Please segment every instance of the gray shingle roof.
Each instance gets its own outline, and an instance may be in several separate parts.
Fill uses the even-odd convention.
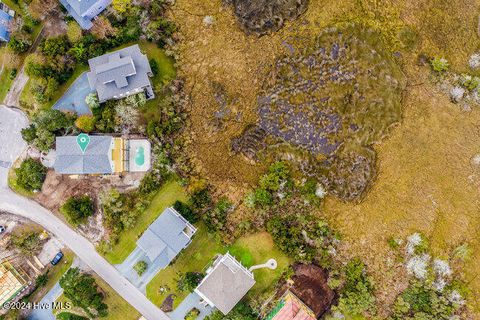
[[[103,102],[110,99],[125,97],[144,89],[151,90],[151,84],[149,78],[151,70],[147,56],[142,54],[138,45],[133,45],[89,60],[90,72],[87,74],[89,82],[91,88],[96,90],[100,101]]]
[[[110,159],[111,157],[112,137],[108,136],[90,136],[90,142],[84,153],[82,151],[76,141],[77,136],[68,136],[64,137],[56,137],[56,157],[54,165],[54,168],[57,173],[66,174],[108,174],[113,172]]]
[[[77,14],[81,16],[82,15],[89,9],[99,1],[97,0],[66,0],[67,3],[74,9]]]
[[[252,273],[245,269],[234,257],[227,253],[218,260],[217,260],[212,269],[202,281],[195,291],[209,300],[218,309],[225,315],[229,313],[233,308],[243,297],[255,283]]]
[[[187,226],[186,222],[175,214],[175,211],[171,208],[167,208],[149,227],[137,241],[137,246],[141,248],[152,262],[160,257],[167,257],[169,262],[173,260],[178,253],[190,243],[190,238],[183,231]]]

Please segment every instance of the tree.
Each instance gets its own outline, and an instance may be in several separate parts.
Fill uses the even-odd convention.
[[[70,47],[70,44],[67,37],[65,36],[57,36],[59,37],[54,37],[43,39],[40,45],[41,52],[48,57],[52,57],[61,56],[66,54]]]
[[[17,184],[24,189],[29,191],[40,190],[46,177],[47,168],[40,163],[40,161],[28,158],[22,162],[19,168],[15,169],[15,171],[17,178]]]
[[[93,26],[91,30],[91,33],[96,37],[100,39],[103,39],[109,36],[111,36],[115,34],[116,29],[113,27],[108,19],[102,16],[98,16],[93,22]]]
[[[149,61],[150,66],[153,74],[154,76],[158,75],[159,71],[159,66],[157,61],[153,58],[152,57]]]
[[[82,131],[88,133],[94,130],[96,121],[94,117],[90,115],[80,115],[75,122],[75,126]]]
[[[96,93],[91,93],[87,95],[85,99],[86,104],[88,105],[90,109],[94,109],[100,107],[100,105],[98,97]]]
[[[94,278],[88,274],[80,272],[79,268],[71,268],[63,275],[59,282],[63,290],[66,297],[76,306],[80,307],[88,314],[93,317],[95,316],[104,317],[108,314],[108,306],[103,302],[104,296],[99,290]]]
[[[204,277],[204,274],[199,272],[185,272],[180,278],[177,283],[177,286],[178,290],[182,291],[193,292],[194,290],[200,283]]]
[[[124,13],[130,8],[132,0],[113,0],[112,5],[115,10],[120,14],[122,14]]]
[[[177,200],[174,204],[173,207],[176,211],[180,213],[183,217],[191,223],[196,223],[199,219],[199,218],[195,211],[191,208],[185,203],[181,201]]]
[[[45,273],[40,275],[36,278],[35,283],[36,287],[41,287],[45,286],[48,281],[48,271]]]
[[[35,255],[39,250],[41,248],[40,243],[40,238],[38,233],[34,231],[25,231],[19,234],[14,233],[11,237],[11,244],[25,255],[30,256]]]
[[[148,266],[148,265],[145,261],[141,260],[136,263],[133,268],[137,273],[140,276],[147,270]]]
[[[89,216],[93,215],[94,211],[94,204],[92,199],[87,195],[82,195],[84,196],[70,197],[60,209],[60,210],[66,217],[69,222],[73,225],[77,225],[84,222]]]
[[[23,53],[27,51],[29,48],[31,44],[28,40],[18,38],[16,35],[12,36],[8,44],[8,48],[10,49],[17,54]]]
[[[81,40],[82,36],[82,30],[80,26],[75,22],[73,21],[69,21],[67,25],[67,36],[68,40],[72,43],[75,43]]]
[[[68,312],[61,312],[56,315],[56,319],[59,320],[88,320],[88,318],[72,313]]]

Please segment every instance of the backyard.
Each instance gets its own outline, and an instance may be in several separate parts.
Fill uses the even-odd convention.
[[[134,227],[123,232],[120,237],[119,241],[113,246],[112,250],[105,255],[105,257],[111,264],[118,264],[125,260],[131,252],[135,249],[137,240],[148,227],[165,209],[173,204],[177,200],[186,201],[187,196],[183,187],[176,181],[172,180],[167,182],[158,192],[152,201],[150,205],[138,219]]]
[[[177,285],[179,275],[189,272],[205,272],[207,268],[217,254],[222,254],[228,251],[243,263],[247,267],[257,264],[265,263],[268,259],[273,258],[277,260],[278,266],[276,270],[262,269],[254,271],[256,283],[254,287],[249,291],[248,295],[254,297],[265,293],[277,281],[284,270],[292,261],[276,248],[271,237],[268,233],[263,232],[243,237],[239,239],[230,247],[225,246],[212,234],[208,233],[205,224],[201,223],[197,226],[198,230],[191,243],[177,258],[172,264],[165,269],[159,272],[147,286],[147,296],[155,305],[161,305],[163,301],[169,294],[173,294],[175,298],[173,308],[177,307],[190,292],[178,290]],[[161,293],[161,288],[166,289]]]

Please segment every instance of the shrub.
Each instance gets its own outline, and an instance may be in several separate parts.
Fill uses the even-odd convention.
[[[190,196],[190,201],[193,209],[201,213],[208,209],[212,206],[213,202],[209,193],[209,192],[208,188],[203,188],[192,193],[191,198]]]
[[[141,260],[143,261],[138,261],[134,266],[133,268],[137,273],[140,276],[147,270],[148,266],[148,265],[145,261]]]
[[[66,217],[70,224],[75,225],[75,226],[84,222],[89,216],[93,215],[94,211],[94,204],[92,199],[87,195],[83,195],[85,196],[70,197],[60,209],[60,210]]]
[[[470,91],[477,89],[480,84],[480,78],[475,76],[465,75],[463,75],[461,81],[461,85],[465,88]]]
[[[29,48],[30,46],[30,42],[26,40],[17,38],[16,36],[12,36],[8,44],[8,48],[9,48],[13,51],[18,54],[26,52]]]
[[[103,294],[98,289],[95,279],[90,275],[85,273],[81,273],[78,268],[71,268],[63,275],[59,282],[60,285],[64,291],[64,295],[76,306],[81,307],[89,316],[96,317],[96,316],[105,317],[108,313],[108,306],[103,302],[104,298]]]
[[[258,315],[249,305],[244,302],[240,302],[230,311],[228,315],[223,315],[219,310],[215,311],[210,315],[205,318],[205,320],[254,320],[258,319]]]
[[[100,106],[99,101],[97,94],[93,93],[91,93],[87,95],[85,99],[86,104],[91,108],[89,109],[94,109],[99,107]]]
[[[56,315],[56,319],[59,320],[88,320],[88,318],[72,313],[68,312],[61,312]]]
[[[186,320],[195,320],[199,316],[200,312],[197,308],[193,308],[188,312],[184,318]]]
[[[159,69],[159,67],[157,61],[155,59],[151,58],[149,61],[149,62],[152,72],[154,76],[158,75]]]
[[[226,197],[222,197],[217,203],[214,209],[207,211],[204,217],[204,220],[208,229],[212,232],[217,231],[224,230],[227,220],[227,216],[229,212],[233,209],[233,205]]]
[[[75,122],[75,126],[82,131],[88,133],[94,130],[95,126],[95,122],[96,122],[94,117],[90,115],[82,115],[78,117]]]
[[[40,190],[46,177],[47,168],[40,163],[40,161],[29,158],[22,162],[19,168],[15,169],[15,171],[17,178],[17,184],[26,190],[31,191]]]
[[[11,70],[9,75],[9,79],[11,80],[15,79],[16,76],[18,71],[17,70],[16,68],[15,68]]]
[[[340,297],[338,305],[338,309],[343,313],[351,316],[358,315],[368,312],[372,313],[375,309],[375,298],[373,294],[374,289],[371,280],[366,274],[365,265],[358,259],[354,259],[349,261],[345,268],[345,283],[340,293]]]
[[[182,291],[193,292],[194,290],[200,283],[204,277],[204,274],[203,274],[199,272],[187,272],[181,276],[177,283],[177,286],[178,290]]]
[[[19,234],[12,234],[11,239],[11,244],[25,255],[30,256],[34,255],[40,248],[40,238],[38,233],[33,231],[27,231]]]
[[[42,287],[46,285],[48,281],[48,271],[45,273],[40,275],[36,278],[35,283],[36,287]]]
[[[447,60],[443,58],[433,58],[430,62],[432,68],[435,72],[442,73],[448,71],[449,67],[449,64]]]
[[[177,200],[174,204],[173,207],[176,211],[180,213],[185,219],[191,223],[196,223],[199,219],[197,214],[185,203],[181,201]]]

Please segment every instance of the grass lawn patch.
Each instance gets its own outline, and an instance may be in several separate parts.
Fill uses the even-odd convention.
[[[14,79],[10,79],[10,75],[11,69],[5,67],[0,75],[0,101],[3,101],[9,90],[12,84],[13,80]]]
[[[111,251],[106,254],[105,257],[110,263],[115,264],[122,263],[135,248],[137,240],[148,227],[166,208],[172,205],[176,200],[187,201],[187,196],[185,190],[177,181],[168,181],[159,191],[153,199],[150,205],[141,216],[140,215],[134,227],[130,229],[123,231],[117,244],[114,245]]]
[[[238,239],[230,248],[229,252],[239,260],[244,266],[248,268],[254,265],[266,263],[265,262],[272,258],[276,260],[278,264],[277,269],[273,270],[265,268],[253,271],[256,282],[253,288],[249,291],[248,296],[255,297],[262,294],[271,289],[273,284],[278,280],[283,272],[293,261],[293,260],[285,255],[275,246],[272,238],[268,232],[261,232],[252,235],[248,235]]]
[[[104,303],[108,305],[108,315],[104,318],[100,318],[106,320],[129,319],[137,319],[140,317],[140,313],[127,302],[120,296],[105,282],[101,278],[94,274],[95,281],[104,295],[105,296]],[[82,309],[77,307],[73,307],[72,310],[67,311],[84,316],[87,316]],[[60,302],[66,302],[70,300],[63,294],[55,301]],[[57,312],[62,312],[62,309]]]
[[[207,228],[203,223],[199,223],[197,227],[198,229],[190,245],[178,255],[171,265],[159,272],[146,287],[147,298],[155,304],[159,306],[169,294],[174,294],[176,298],[174,300],[174,308],[176,308],[179,304],[189,293],[177,290],[177,283],[180,274],[188,272],[197,272],[204,271],[207,266],[212,262],[216,254],[221,253],[225,253],[227,249],[214,235],[207,232]],[[163,293],[159,290],[162,288],[165,289]]]

